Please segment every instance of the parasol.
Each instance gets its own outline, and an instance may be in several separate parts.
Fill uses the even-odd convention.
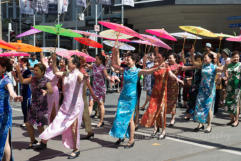
[[[31,28],[31,29],[16,36],[16,38],[18,38],[30,35],[42,32],[42,31],[36,29],[32,27]]]
[[[169,50],[173,49],[170,47],[165,43],[159,39],[155,37],[149,35],[143,34],[141,34],[143,40],[150,42],[150,43],[155,45],[159,47],[165,48]]]
[[[16,47],[18,49],[15,51],[22,52],[40,52],[43,50],[41,48],[28,44],[24,43],[23,44],[21,40],[16,41],[18,42],[11,42],[10,44]]]
[[[177,39],[171,35],[164,29],[148,29],[144,31],[146,31],[146,32],[159,37],[173,41],[177,41]]]
[[[77,33],[72,31],[73,30],[62,28],[61,26],[63,25],[59,24],[55,26],[49,26],[37,25],[33,26],[34,28],[39,30],[42,31],[57,35],[69,37],[81,37],[83,36]]]
[[[15,56],[30,56],[30,54],[22,52],[10,51],[8,52],[0,53],[0,57],[4,57]]]
[[[121,42],[112,41],[108,40],[103,41],[104,44],[111,47],[117,46],[115,47],[118,48],[122,50],[135,50],[135,47],[129,45]]]
[[[103,21],[99,21],[99,25],[100,24],[115,31],[131,36],[141,38],[141,35],[135,31],[127,27],[120,24],[109,22]]]
[[[0,40],[0,48],[6,49],[9,50],[16,50],[16,47],[2,40]]]
[[[89,46],[97,48],[103,48],[103,46],[99,43],[95,41],[88,38],[74,38],[75,40],[87,46]]]

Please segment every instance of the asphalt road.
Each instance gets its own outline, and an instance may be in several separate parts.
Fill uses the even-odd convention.
[[[182,119],[185,109],[178,108],[175,127],[171,128],[167,128],[167,137],[163,140],[159,140],[149,137],[153,129],[149,128],[140,127],[135,136],[135,146],[130,149],[124,149],[123,145],[116,147],[113,143],[117,140],[107,135],[110,129],[114,118],[118,99],[118,93],[107,94],[106,103],[106,108],[105,125],[101,128],[95,128],[95,126],[98,122],[98,119],[93,119],[92,122],[95,135],[94,139],[90,140],[80,140],[80,156],[74,160],[85,161],[195,161],[211,160],[214,161],[236,161],[241,160],[241,130],[240,126],[236,127],[226,126],[226,124],[229,120],[228,114],[222,111],[213,120],[213,128],[211,133],[207,134],[202,131],[197,133],[192,130],[198,125],[192,121],[188,122]],[[71,150],[64,147],[61,141],[61,136],[54,138],[48,142],[48,148],[40,152],[26,149],[29,143],[29,139],[26,130],[20,127],[23,119],[21,109],[19,103],[12,103],[13,111],[13,132],[12,136],[13,152],[15,161],[43,161],[63,161],[68,160],[67,157],[71,152]],[[86,135],[85,130],[81,127],[80,132],[81,136]],[[141,97],[141,105],[145,99],[144,92]],[[170,114],[167,118],[167,124],[170,120]]]

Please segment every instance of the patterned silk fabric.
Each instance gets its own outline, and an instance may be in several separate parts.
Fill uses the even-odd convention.
[[[195,107],[194,116],[194,121],[196,121],[200,123],[206,123],[208,115],[210,108],[211,108],[213,112],[214,103],[215,105],[216,88],[215,84],[216,70],[216,65],[212,64],[203,65],[201,73],[201,77],[202,79],[200,85],[198,94]]]
[[[5,143],[6,143],[7,136],[9,129],[11,132],[12,122],[12,111],[10,106],[9,97],[9,93],[7,89],[6,91],[6,85],[12,82],[9,77],[5,74],[2,79],[0,76],[0,137],[0,160],[2,160],[4,152]],[[11,157],[11,161],[13,160],[12,155]],[[11,135],[10,136],[11,138]]]
[[[166,127],[166,118],[167,100],[167,87],[168,75],[169,69],[167,68],[164,69],[161,69],[155,72],[154,73],[155,81],[154,86],[152,90],[152,93],[148,108],[144,114],[141,120],[141,125],[146,126],[144,127],[149,127],[153,126],[155,121],[157,121],[157,125],[162,128],[162,124],[164,124],[164,127]],[[164,122],[164,123],[162,123],[161,118],[161,112],[163,112]]]
[[[179,93],[179,85],[175,78],[170,78],[170,77],[169,75],[167,86],[167,114],[175,114],[176,112],[177,101]],[[170,65],[170,68],[173,73],[177,76],[180,74],[181,69],[181,65],[177,64],[173,64],[175,65]]]
[[[137,88],[138,74],[140,69],[135,67],[127,69],[124,72],[124,85],[119,98],[116,115],[112,128],[109,133],[110,135],[111,136],[117,138],[125,138],[123,137],[129,138],[129,126],[130,120],[133,114],[134,114],[135,108],[137,101]]]
[[[241,93],[240,87],[241,79],[241,63],[239,62],[237,63],[232,63],[228,65],[228,81],[227,90],[226,105],[228,108],[228,112],[229,112],[234,115],[236,115],[237,111],[237,107],[241,106],[240,105]]]

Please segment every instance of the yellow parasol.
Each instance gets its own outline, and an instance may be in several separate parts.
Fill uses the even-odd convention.
[[[234,36],[226,34],[220,33],[215,33],[215,34],[219,39],[220,40],[219,45],[219,50],[218,50],[220,54],[221,45],[221,42],[223,38],[227,38],[234,37]]]
[[[194,34],[203,36],[216,38],[218,36],[216,35],[212,32],[208,30],[201,27],[195,26],[179,26],[179,28],[183,30]],[[195,47],[196,40],[198,39],[195,39],[194,45]]]
[[[113,30],[107,30],[100,32],[100,34],[99,35],[104,38],[113,40],[120,39],[128,39],[134,37],[129,35],[128,35],[118,32],[117,32]]]
[[[20,52],[40,52],[43,50],[41,48],[37,47],[34,46],[29,44],[24,43],[23,44],[21,40],[17,40],[19,41],[13,43],[13,42],[9,43],[17,48],[16,52],[17,51]]]

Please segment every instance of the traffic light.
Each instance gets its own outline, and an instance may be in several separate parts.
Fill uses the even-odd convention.
[[[15,31],[11,31],[10,34],[10,42],[16,42],[16,36]]]

